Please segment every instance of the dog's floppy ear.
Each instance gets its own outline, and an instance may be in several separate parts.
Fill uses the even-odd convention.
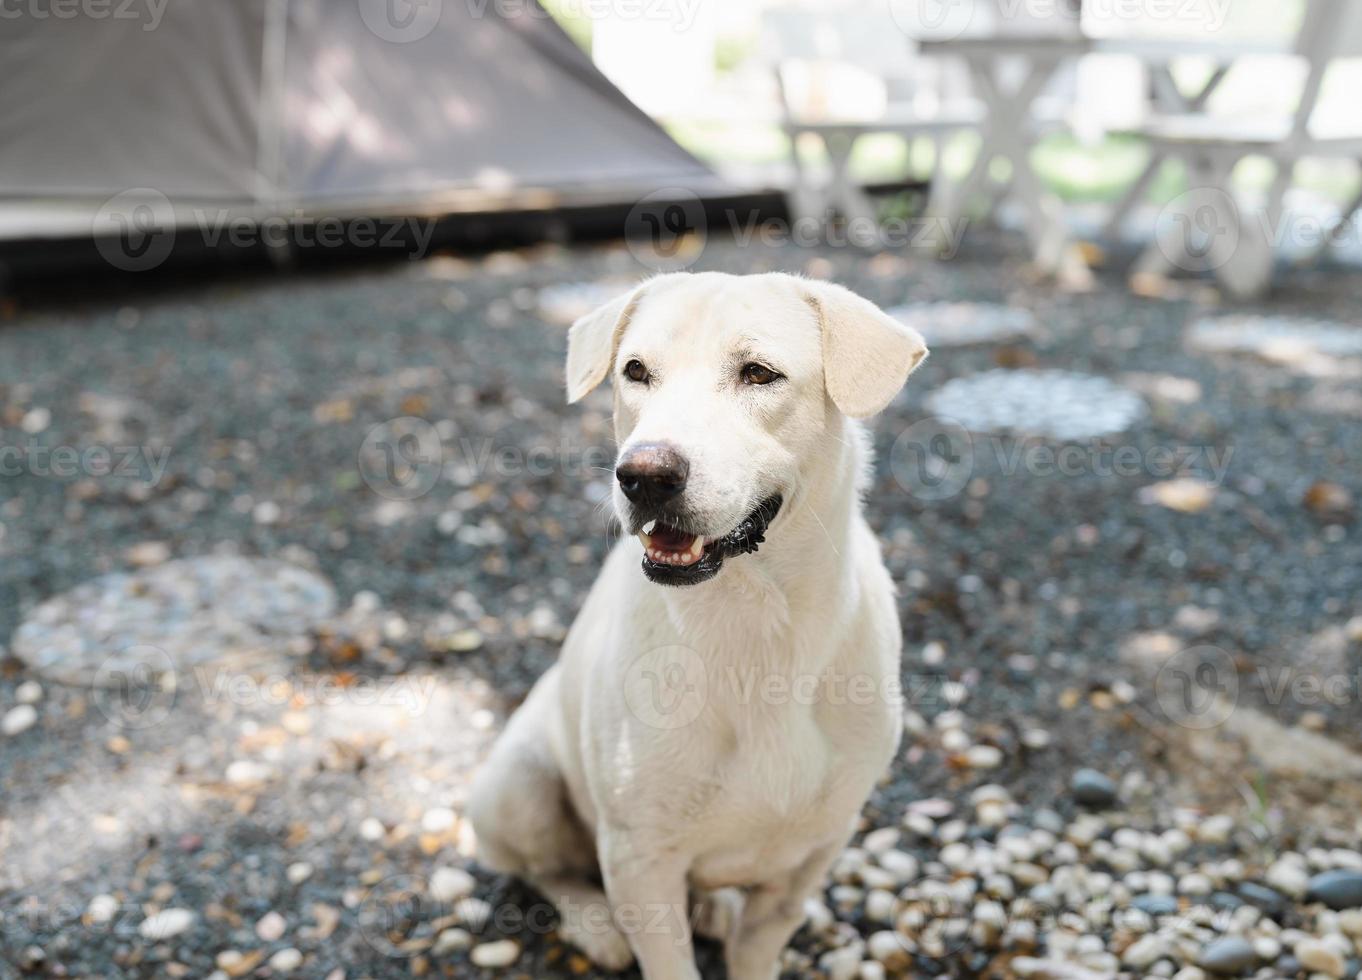
[[[627,324],[644,288],[640,286],[574,321],[569,331],[566,376],[567,397],[569,404],[577,402],[601,383],[610,369],[619,335]]]
[[[805,297],[818,314],[821,322],[825,388],[839,410],[848,417],[861,418],[873,415],[887,406],[928,353],[924,340],[916,330],[888,315],[872,303],[838,285],[824,282],[805,282]]]

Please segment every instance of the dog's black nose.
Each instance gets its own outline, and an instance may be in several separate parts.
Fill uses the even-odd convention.
[[[616,474],[622,491],[631,502],[650,507],[656,507],[666,503],[678,495],[685,487],[688,475],[688,461],[676,449],[665,444],[643,444],[630,449],[617,463]]]

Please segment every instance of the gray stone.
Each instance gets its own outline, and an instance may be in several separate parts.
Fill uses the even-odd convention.
[[[1335,910],[1362,907],[1362,871],[1340,869],[1323,872],[1311,878],[1307,890],[1307,900],[1322,902]]]
[[[1272,888],[1253,882],[1243,882],[1238,887],[1238,893],[1245,901],[1271,915],[1279,914],[1286,908],[1287,902],[1286,898]]]
[[[1257,964],[1257,955],[1251,943],[1241,936],[1227,936],[1211,942],[1202,949],[1198,957],[1198,965],[1204,969],[1216,974],[1229,976],[1239,974]]]
[[[1108,808],[1117,802],[1117,787],[1111,779],[1096,770],[1084,768],[1075,772],[1071,780],[1070,788],[1075,801],[1086,806],[1096,808]]]
[[[1173,896],[1167,895],[1146,894],[1138,896],[1131,901],[1131,906],[1153,917],[1178,914],[1179,906],[1177,901]]]

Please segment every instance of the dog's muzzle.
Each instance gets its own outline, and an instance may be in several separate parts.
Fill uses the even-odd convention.
[[[669,524],[662,520],[649,521],[637,532],[644,547],[643,570],[648,579],[659,584],[679,586],[694,585],[707,581],[717,575],[725,559],[757,551],[764,540],[765,532],[781,508],[783,500],[778,493],[767,498],[733,529],[721,537],[708,539]]]

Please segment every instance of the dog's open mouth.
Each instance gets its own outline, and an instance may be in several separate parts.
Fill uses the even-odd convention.
[[[638,534],[644,548],[643,571],[652,582],[668,585],[692,585],[707,581],[718,573],[725,558],[755,552],[764,540],[764,534],[782,505],[782,497],[777,494],[766,499],[731,531],[717,539],[694,535],[661,521],[651,521]]]

